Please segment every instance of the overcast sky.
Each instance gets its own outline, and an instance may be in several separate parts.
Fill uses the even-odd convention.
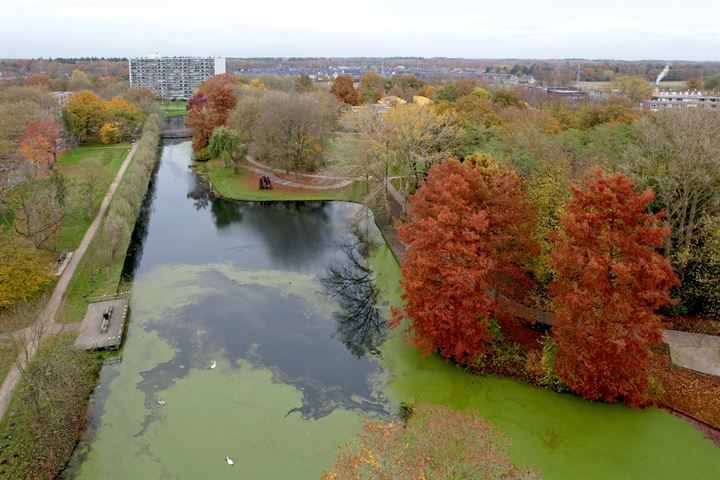
[[[560,58],[675,59],[720,61],[720,0],[604,0],[545,1],[419,0],[335,0],[154,0],[0,0],[0,58],[79,56],[143,56],[154,51],[164,55],[219,55],[231,57],[290,56],[402,56],[488,58]]]

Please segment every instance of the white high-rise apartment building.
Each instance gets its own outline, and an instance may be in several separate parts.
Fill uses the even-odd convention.
[[[216,74],[226,73],[225,58],[201,57],[161,57],[156,54],[140,58],[130,58],[129,63],[129,70],[130,86],[135,87],[142,87],[151,89],[159,97],[163,100],[184,99],[189,99],[202,81]]]

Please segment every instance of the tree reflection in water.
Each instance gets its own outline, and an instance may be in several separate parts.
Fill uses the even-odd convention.
[[[337,328],[335,334],[351,353],[359,358],[369,353],[379,355],[378,347],[387,338],[387,323],[377,305],[378,292],[374,284],[374,278],[366,260],[371,246],[367,235],[358,228],[340,248],[342,255],[330,264],[327,274],[320,279],[330,295],[338,300],[340,309],[334,313]]]

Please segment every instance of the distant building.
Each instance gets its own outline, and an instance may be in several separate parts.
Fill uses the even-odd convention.
[[[156,54],[141,58],[133,58],[129,60],[129,75],[131,87],[149,88],[159,97],[164,100],[181,99],[188,100],[201,83],[208,78],[216,74],[225,73],[225,58],[199,57],[161,57]]]
[[[61,111],[67,104],[68,100],[72,93],[73,92],[67,91],[59,91],[46,94],[56,102],[51,109],[54,113],[59,115]]]
[[[520,76],[509,73],[499,73],[485,72],[479,74],[480,77],[485,79],[488,83],[498,85],[503,85],[507,84],[510,85],[527,84],[532,85],[536,83],[536,81],[533,76],[524,74]]]
[[[583,91],[576,87],[548,87],[544,89],[548,94],[569,99],[576,100],[587,96],[587,93],[583,92]]]
[[[64,108],[66,106],[68,99],[72,93],[68,91],[57,91],[50,94],[51,97],[56,100],[60,109]]]
[[[696,91],[663,91],[657,92],[649,100],[642,102],[643,107],[655,111],[659,111],[671,108],[709,108],[720,112],[720,96],[715,93],[711,93]]]

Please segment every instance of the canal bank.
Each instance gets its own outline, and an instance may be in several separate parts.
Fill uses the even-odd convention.
[[[634,410],[623,406],[589,402],[502,378],[471,376],[435,357],[421,358],[395,330],[381,347],[376,343],[385,336],[379,328],[363,329],[342,316],[337,293],[327,286],[352,255],[366,253],[361,244],[370,236],[379,243],[371,250],[370,263],[384,301],[381,308],[387,319],[389,305],[399,301],[399,266],[377,232],[362,206],[338,202],[280,203],[268,204],[233,202],[213,197],[190,169],[190,144],[165,145],[147,215],[125,269],[133,279],[133,312],[122,364],[105,367],[91,403],[91,428],[75,454],[66,478],[287,478],[316,478],[329,466],[338,446],[351,439],[365,418],[393,418],[400,402],[445,404],[457,408],[478,410],[512,438],[511,456],[518,465],[536,467],[545,478],[566,478],[583,472],[585,478],[708,478],[720,472],[717,449],[685,422],[658,409]],[[225,461],[226,455],[235,461],[231,468]]]

